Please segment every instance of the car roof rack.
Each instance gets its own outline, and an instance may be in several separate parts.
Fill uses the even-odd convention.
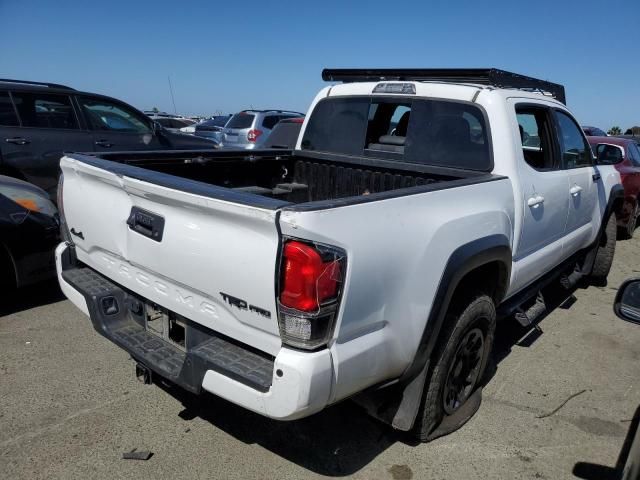
[[[247,109],[240,111],[243,112],[256,112],[265,113],[269,112],[284,113],[291,113],[295,114],[302,115],[304,116],[305,114],[300,112],[288,110],[276,109]]]
[[[53,83],[38,82],[9,79],[0,79],[0,83],[9,83],[25,85],[44,86],[44,87],[62,89],[67,90],[71,90],[75,91],[75,89],[71,87],[65,85]]]
[[[412,68],[404,69],[384,68],[386,69],[324,69],[322,73],[323,81],[339,81],[345,83],[356,82],[393,80],[400,81],[434,81],[448,83],[467,83],[485,85],[501,88],[511,88],[540,93],[550,96],[566,105],[565,89],[563,85],[534,78],[494,68],[478,68],[416,69]]]

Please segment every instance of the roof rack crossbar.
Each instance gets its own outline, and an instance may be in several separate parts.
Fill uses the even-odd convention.
[[[244,112],[257,112],[264,113],[268,112],[285,113],[292,113],[300,115],[304,115],[306,114],[300,112],[291,110],[275,109],[245,109],[241,111]]]
[[[32,81],[28,81],[9,79],[0,79],[0,82],[19,84],[28,85],[43,86],[51,88],[55,88],[69,90],[76,90],[73,88],[65,85],[53,83],[37,82]]]
[[[323,81],[339,81],[345,83],[371,81],[436,81],[448,83],[468,83],[486,85],[502,88],[511,88],[537,92],[549,95],[566,105],[565,89],[563,85],[534,78],[494,68],[480,68],[466,69],[460,68],[438,69],[411,69],[324,69],[322,73]]]

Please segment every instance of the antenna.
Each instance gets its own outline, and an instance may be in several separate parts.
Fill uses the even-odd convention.
[[[169,74],[168,79],[169,87],[172,101],[174,109],[174,114],[178,115],[177,114],[177,110],[176,108],[174,96],[171,81],[170,76]]]

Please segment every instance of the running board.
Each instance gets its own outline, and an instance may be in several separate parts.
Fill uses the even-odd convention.
[[[527,310],[518,309],[515,315],[516,320],[524,327],[533,326],[537,328],[536,322],[548,311],[541,291],[539,291],[535,301]]]
[[[584,277],[584,273],[576,268],[571,274],[567,275],[562,275],[560,278],[560,283],[564,289],[569,290],[575,287],[580,281]]]

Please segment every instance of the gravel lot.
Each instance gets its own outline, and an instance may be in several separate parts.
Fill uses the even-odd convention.
[[[323,476],[350,476],[369,479],[573,478],[574,473],[586,478],[607,479],[607,468],[614,468],[640,401],[640,327],[616,319],[611,310],[617,287],[626,278],[640,275],[640,234],[637,239],[619,243],[608,286],[576,290],[576,302],[556,309],[541,322],[542,334],[519,341],[528,332],[508,322],[499,325],[496,372],[485,389],[481,410],[462,430],[434,442],[415,445],[370,418],[348,401],[310,418],[292,423],[279,423],[265,419],[210,395],[197,399],[165,387],[141,385],[134,377],[134,366],[128,355],[94,332],[88,320],[69,302],[64,300],[54,284],[37,287],[5,302],[0,319],[0,478],[241,478],[313,478]],[[153,451],[149,461],[121,460],[122,453],[133,449]],[[555,413],[545,417],[572,395],[579,393]]]

